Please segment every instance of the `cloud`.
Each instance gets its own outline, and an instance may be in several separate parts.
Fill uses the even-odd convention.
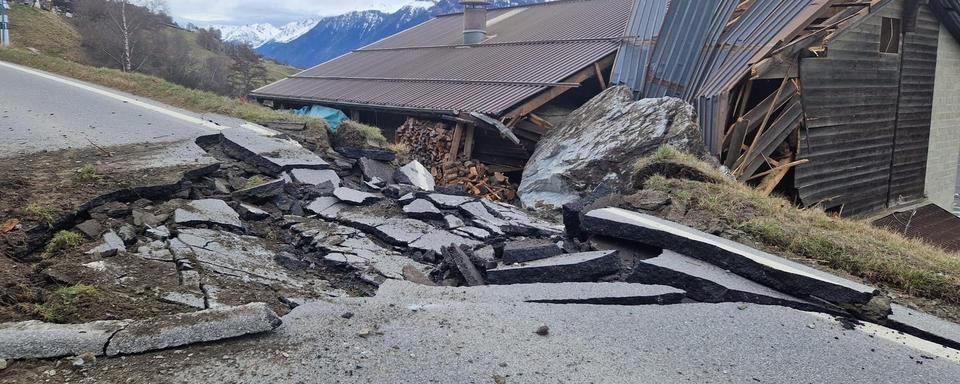
[[[167,0],[169,11],[176,20],[198,24],[235,24],[268,23],[279,24],[311,17],[337,15],[356,10],[374,9],[391,12],[407,5],[423,2],[414,0],[274,0],[270,1],[256,0]]]

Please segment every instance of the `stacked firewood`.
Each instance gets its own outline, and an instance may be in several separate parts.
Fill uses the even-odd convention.
[[[409,157],[418,161],[431,171],[437,184],[441,186],[463,185],[469,193],[496,201],[513,201],[516,197],[516,186],[512,185],[506,176],[498,172],[491,173],[484,164],[459,157],[455,159],[450,158],[451,148],[453,144],[453,130],[445,123],[413,118],[409,118],[396,132],[396,142],[409,148]]]

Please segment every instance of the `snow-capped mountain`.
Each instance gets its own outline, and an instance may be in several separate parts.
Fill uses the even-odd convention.
[[[262,23],[236,26],[228,25],[213,25],[209,27],[220,30],[224,41],[239,43],[246,43],[256,48],[260,47],[266,43],[273,41],[284,43],[294,40],[315,27],[321,18],[313,18],[289,23],[278,28],[270,24]]]
[[[310,30],[286,41],[275,39],[258,46],[257,51],[261,54],[280,62],[303,68],[307,68],[329,60],[424,22],[435,16],[462,11],[459,0],[430,0],[417,2],[413,5],[404,7],[394,13],[387,13],[375,10],[357,11],[342,15],[320,18]],[[540,3],[546,0],[493,0],[491,7],[500,7]]]

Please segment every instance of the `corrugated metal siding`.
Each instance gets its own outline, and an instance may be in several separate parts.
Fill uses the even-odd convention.
[[[718,48],[704,75],[705,80],[700,90],[698,105],[705,106],[700,111],[700,122],[708,148],[712,153],[720,155],[722,138],[726,126],[728,105],[728,94],[734,85],[742,81],[749,71],[751,62],[766,55],[781,43],[781,39],[804,26],[809,19],[829,5],[830,0],[757,0],[740,18],[736,25],[721,38]]]
[[[618,85],[628,85],[639,96],[643,89],[646,81],[647,70],[654,47],[666,16],[670,0],[637,0],[634,5],[631,17],[627,27],[627,37],[622,43],[611,76],[611,83]]]
[[[903,40],[900,93],[894,154],[890,187],[889,200],[893,203],[900,199],[905,200],[920,198],[924,195],[926,168],[928,153],[931,121],[939,36],[939,22],[928,7],[920,7],[915,31],[906,33]]]
[[[944,25],[956,39],[960,40],[960,0],[930,0],[930,6],[933,11],[933,13]]]
[[[891,3],[860,20],[858,24],[836,35],[828,45],[827,57],[801,59],[800,70],[803,102],[806,116],[806,129],[801,130],[800,158],[810,159],[810,163],[796,167],[795,186],[804,205],[813,205],[822,202],[826,208],[843,207],[845,214],[856,214],[886,207],[888,197],[892,148],[896,125],[899,82],[899,54],[880,54],[881,17],[899,17],[901,8],[898,3]]]
[[[506,13],[512,15],[490,26],[491,39],[481,45],[458,46],[462,41],[462,14],[441,17],[367,47],[254,91],[254,97],[346,105],[358,105],[439,112],[462,111],[501,115],[514,106],[548,89],[549,85],[538,83],[558,83],[617,51],[630,14],[632,0],[580,0],[490,11],[490,21]]]

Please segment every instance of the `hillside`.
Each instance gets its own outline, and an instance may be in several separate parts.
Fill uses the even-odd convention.
[[[32,48],[43,54],[73,61],[83,64],[93,64],[82,45],[82,37],[75,26],[68,20],[54,13],[22,5],[14,5],[10,17],[12,46],[18,48]],[[181,37],[188,43],[189,51],[184,54],[197,62],[205,62],[210,59],[218,59],[228,63],[232,60],[227,54],[220,52],[214,52],[199,46],[197,33],[175,27],[162,27],[162,33],[168,35],[168,40]],[[263,63],[267,70],[267,83],[278,80],[297,72],[296,68],[279,64],[270,60],[264,60]]]
[[[353,12],[338,16],[322,18],[313,29],[297,38],[285,43],[275,41],[266,43],[257,49],[258,53],[283,63],[302,68],[311,67],[420,24],[438,15],[463,11],[457,0],[434,0],[431,7],[417,7],[407,6],[393,13],[386,13],[374,10]],[[491,7],[503,7],[544,2],[542,0],[495,0]]]

